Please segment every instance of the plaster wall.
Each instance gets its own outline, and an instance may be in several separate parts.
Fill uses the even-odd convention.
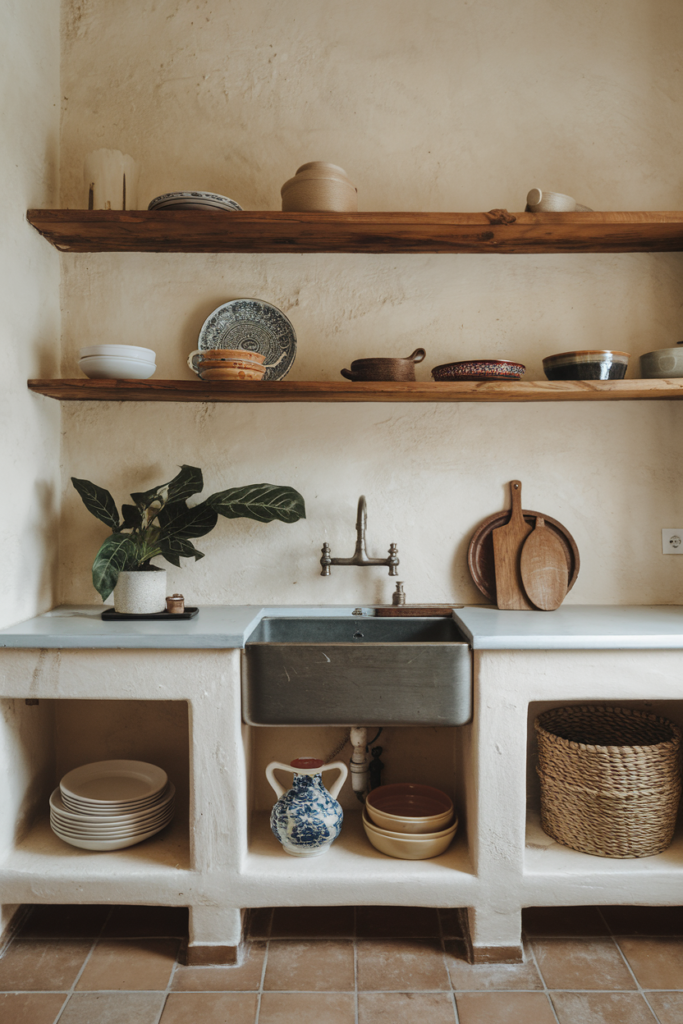
[[[677,209],[683,200],[680,139],[675,112],[683,93],[679,64],[683,19],[677,0],[628,0],[624,3],[447,0],[332,3],[209,2],[65,0],[62,21],[63,101],[61,144],[61,205],[84,207],[83,158],[91,148],[117,147],[141,162],[140,206],[167,189],[208,188],[236,198],[246,209],[279,209],[279,187],[305,160],[326,159],[342,164],[358,186],[361,210],[520,210],[532,185],[568,192],[596,209]],[[479,520],[508,504],[507,480],[522,478],[525,505],[561,519],[575,536],[582,555],[582,573],[568,600],[580,603],[675,603],[681,600],[683,560],[661,556],[660,528],[677,525],[680,412],[673,404],[262,406],[124,405],[99,403],[64,406],[63,502],[60,599],[71,602],[98,600],[88,577],[93,556],[106,531],[86,513],[68,481],[70,475],[95,479],[125,501],[129,492],[170,478],[182,461],[203,467],[208,490],[265,480],[295,485],[307,498],[308,520],[292,526],[226,520],[198,544],[208,558],[170,573],[170,586],[194,603],[387,601],[394,584],[383,571],[342,568],[321,580],[317,563],[325,539],[340,556],[352,553],[357,495],[368,496],[370,553],[380,555],[396,540],[409,601],[481,601],[466,571],[466,543]],[[141,343],[157,350],[159,378],[189,376],[185,361],[205,317],[222,301],[258,295],[285,310],[298,332],[299,352],[290,379],[335,379],[354,357],[408,353],[419,344],[428,350],[419,378],[439,362],[478,355],[522,359],[529,379],[542,378],[541,357],[570,348],[615,347],[632,353],[630,375],[638,376],[638,354],[676,342],[680,333],[682,255],[423,256],[82,254],[62,256],[63,375],[75,375],[78,347],[95,341]]]
[[[0,627],[10,625],[46,610],[56,602],[58,508],[60,492],[59,474],[60,410],[56,403],[45,404],[27,391],[26,378],[57,375],[60,332],[59,287],[59,257],[26,222],[26,208],[58,205],[59,63],[59,0],[5,0],[0,7],[0,320],[0,476],[1,480],[0,525],[3,541],[3,572],[0,590]]]

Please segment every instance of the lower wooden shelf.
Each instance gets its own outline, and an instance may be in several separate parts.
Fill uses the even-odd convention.
[[[98,380],[79,379],[28,380],[28,388],[34,392],[64,401],[89,401],[278,403],[283,402],[504,402],[591,401],[683,399],[683,379],[587,381],[403,382],[369,382],[357,383],[333,381],[204,382],[197,380]]]

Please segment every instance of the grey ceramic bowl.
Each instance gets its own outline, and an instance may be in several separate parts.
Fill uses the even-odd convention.
[[[676,378],[683,377],[683,342],[678,342],[676,347],[665,348],[647,353],[640,357],[641,372],[642,378],[651,379]]]

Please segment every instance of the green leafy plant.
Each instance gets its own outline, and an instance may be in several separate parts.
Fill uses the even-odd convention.
[[[98,551],[92,569],[93,584],[104,601],[112,593],[120,572],[134,570],[156,570],[151,564],[152,557],[161,556],[179,568],[181,557],[200,559],[205,555],[195,548],[192,541],[209,533],[215,526],[219,515],[229,518],[247,518],[266,523],[275,520],[290,524],[305,517],[304,498],[293,488],[265,483],[233,488],[214,493],[198,504],[188,507],[187,499],[203,490],[203,478],[201,468],[183,465],[176,477],[167,483],[144,492],[131,493],[134,504],[123,504],[120,516],[111,492],[88,481],[72,477],[72,483],[89,511],[112,530]]]

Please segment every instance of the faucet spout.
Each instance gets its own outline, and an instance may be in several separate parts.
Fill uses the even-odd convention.
[[[388,557],[384,559],[370,558],[367,553],[366,542],[367,518],[367,504],[365,496],[361,495],[358,502],[356,525],[357,534],[354,555],[350,558],[332,558],[330,546],[326,541],[323,547],[320,562],[322,568],[321,575],[330,576],[330,565],[385,566],[389,567],[389,576],[397,576],[399,562],[397,545],[392,543],[389,550]]]

